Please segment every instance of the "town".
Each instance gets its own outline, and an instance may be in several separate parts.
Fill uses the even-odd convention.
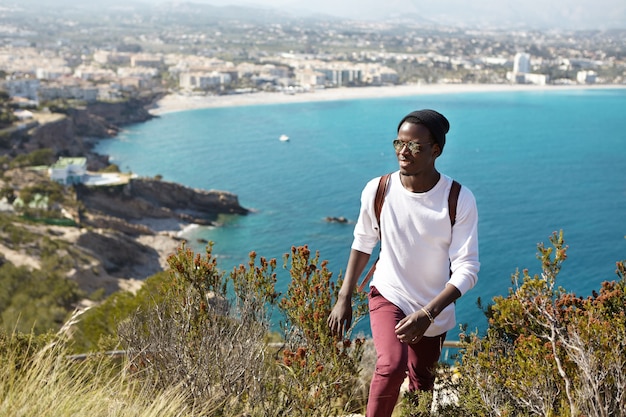
[[[381,85],[466,83],[477,84],[529,83],[534,84],[626,84],[626,29],[582,32],[454,28],[401,20],[375,23],[332,19],[301,19],[244,8],[230,9],[190,3],[173,5],[144,5],[140,8],[105,8],[95,13],[89,9],[55,10],[40,15],[34,10],[6,7],[0,21],[0,72],[3,88],[11,98],[17,119],[29,119],[29,110],[52,105],[63,106],[70,102],[118,101],[148,92],[177,93],[192,95],[249,93],[267,91],[295,94],[322,88],[377,86]]]

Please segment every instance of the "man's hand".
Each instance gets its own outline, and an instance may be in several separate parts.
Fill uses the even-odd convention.
[[[351,327],[352,317],[352,294],[357,284],[357,280],[363,271],[370,257],[369,254],[352,249],[349,258],[345,278],[339,293],[337,301],[328,318],[327,323],[332,333],[337,336],[343,336],[347,330]]]
[[[343,337],[346,331],[350,328],[352,319],[352,313],[351,298],[339,298],[339,299],[333,308],[327,320],[327,323],[333,335]]]
[[[426,331],[431,324],[429,317],[424,312],[420,310],[404,318],[396,325],[395,330],[396,336],[401,342],[410,344],[418,342],[423,336]]]

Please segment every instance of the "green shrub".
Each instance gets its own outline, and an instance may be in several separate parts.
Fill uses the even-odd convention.
[[[556,279],[567,256],[562,233],[554,233],[550,239],[553,247],[538,246],[542,269],[541,275],[530,276],[527,270],[513,274],[513,286],[506,297],[494,297],[494,303],[487,310],[489,325],[486,335],[482,338],[475,334],[465,336],[465,347],[460,371],[464,381],[460,388],[460,403],[473,403],[475,415],[540,416],[626,416],[626,264],[623,260],[616,265],[619,281],[603,282],[601,290],[586,298],[579,297],[556,285]]]
[[[320,262],[318,252],[312,258],[308,247],[292,247],[291,256],[285,255],[285,265],[290,262],[290,282],[286,296],[280,300],[279,307],[285,319],[283,326],[286,348],[283,352],[283,365],[286,371],[282,379],[286,397],[294,399],[298,402],[298,409],[293,411],[291,415],[304,416],[318,415],[323,416],[331,415],[339,409],[346,413],[359,411],[364,407],[367,388],[360,383],[360,368],[364,339],[360,338],[351,339],[351,329],[343,341],[330,333],[327,320],[342,283],[340,278],[337,285],[331,281],[332,274],[327,268],[327,261]],[[367,313],[367,307],[365,293],[361,292],[354,295],[355,314],[352,329]]]
[[[109,165],[100,171],[100,172],[105,173],[120,173],[120,170],[118,165],[116,164],[109,164]]]
[[[74,306],[82,295],[76,283],[57,273],[35,269],[31,270],[25,267],[17,267],[7,262],[0,266],[0,316],[0,327],[7,332],[18,331],[24,333],[42,334],[51,331],[56,331],[67,319]]]
[[[78,323],[74,326],[75,330],[73,336],[73,350],[77,353],[116,349],[119,345],[118,334],[118,327],[120,323],[127,319],[139,309],[149,310],[163,302],[162,298],[165,292],[162,287],[169,282],[169,275],[164,272],[153,275],[146,279],[140,289],[134,294],[127,291],[119,291],[106,298],[101,304],[90,309],[83,313]]]
[[[275,290],[276,274],[276,260],[257,259],[255,252],[251,253],[248,265],[235,268],[227,279],[218,267],[209,244],[204,258],[183,247],[169,258],[171,282],[163,290],[162,302],[149,308],[141,308],[120,326],[120,337],[134,368],[138,369],[160,388],[181,384],[191,396],[191,402],[207,404],[210,400],[219,409],[215,415],[284,416],[327,416],[360,409],[361,403],[355,401],[362,341],[333,339],[326,325],[326,319],[338,290],[333,283],[325,262],[320,263],[318,257],[311,258],[308,248],[292,248],[290,269],[291,283],[287,294],[282,300]],[[282,349],[269,344],[270,317],[276,307],[285,316],[283,327],[286,331]],[[356,322],[365,307],[357,306]],[[365,301],[362,294],[354,299]]]
[[[10,162],[10,166],[14,168],[49,165],[55,161],[55,156],[53,151],[49,148],[45,148],[41,149],[35,150],[27,154],[19,154]]]

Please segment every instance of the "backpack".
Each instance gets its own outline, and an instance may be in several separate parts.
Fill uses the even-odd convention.
[[[380,178],[374,202],[374,208],[376,219],[379,225],[380,230],[380,217],[391,173],[389,173],[380,177]],[[454,226],[456,218],[456,212],[458,199],[462,185],[455,180],[453,180],[448,198],[448,202],[449,214],[451,226]],[[365,286],[372,276],[375,270],[378,258],[371,267],[359,286],[357,291],[363,291]]]

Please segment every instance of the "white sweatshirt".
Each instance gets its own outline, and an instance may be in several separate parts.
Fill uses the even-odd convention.
[[[444,175],[432,189],[423,193],[414,193],[405,189],[400,181],[400,175],[398,170],[391,175],[381,214],[381,249],[377,266],[370,285],[376,287],[380,294],[397,306],[407,315],[420,310],[442,291],[447,283],[453,284],[463,295],[476,284],[480,264],[478,258],[478,218],[475,198],[467,187],[462,186],[458,201],[455,225],[452,231],[449,217],[448,200],[452,179]],[[374,200],[380,176],[368,182],[361,194],[361,209],[354,233],[352,249],[371,254],[379,239],[378,226],[374,212]],[[455,307],[453,303],[442,311],[425,333],[426,336],[436,336],[455,327]],[[453,272],[450,278],[450,268]]]

